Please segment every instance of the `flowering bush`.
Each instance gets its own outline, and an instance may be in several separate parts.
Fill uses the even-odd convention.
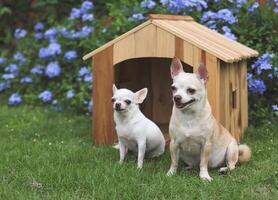
[[[82,1],[79,6],[75,6],[69,10],[68,14],[60,16],[58,21],[56,17],[50,17],[42,21],[37,21],[31,30],[20,26],[15,29],[13,41],[16,45],[15,50],[4,57],[0,55],[0,93],[8,94],[8,105],[18,105],[23,102],[29,104],[33,103],[52,104],[54,109],[59,111],[66,107],[82,111],[92,111],[91,89],[93,79],[89,63],[84,63],[81,59],[82,55],[127,31],[147,18],[148,13],[164,13],[190,15],[197,21],[212,29],[225,35],[232,40],[236,40],[259,51],[260,57],[250,61],[247,80],[250,93],[250,103],[251,109],[255,110],[258,106],[273,110],[274,115],[277,115],[278,71],[278,39],[277,32],[278,20],[277,15],[278,1],[274,1],[262,6],[257,3],[243,0],[122,0],[115,2],[100,2],[94,7],[93,1]]]

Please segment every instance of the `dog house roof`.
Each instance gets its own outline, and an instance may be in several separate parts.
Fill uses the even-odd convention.
[[[245,59],[252,57],[258,56],[258,52],[238,42],[232,40],[223,35],[204,26],[194,21],[193,17],[187,16],[161,15],[151,14],[149,20],[143,23],[122,35],[109,42],[89,53],[84,56],[83,61],[93,56],[99,52],[120,41],[130,35],[138,31],[151,24],[152,24],[185,41],[190,43],[207,52],[228,63],[236,62],[240,60]]]

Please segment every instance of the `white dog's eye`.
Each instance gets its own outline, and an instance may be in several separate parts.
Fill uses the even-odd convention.
[[[178,89],[174,86],[171,86],[172,93],[173,92],[177,90]]]
[[[114,99],[116,98],[113,98],[111,100],[113,104],[116,100]]]
[[[192,88],[188,88],[187,91],[187,93],[192,95],[193,94],[197,91],[196,90]]]
[[[132,104],[131,103],[131,101],[129,100],[125,100],[125,103],[128,105]]]

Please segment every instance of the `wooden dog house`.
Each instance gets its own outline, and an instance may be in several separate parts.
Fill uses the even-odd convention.
[[[200,63],[204,63],[207,67],[209,75],[209,80],[207,84],[208,96],[214,115],[235,137],[238,141],[243,133],[248,124],[247,85],[246,75],[247,73],[247,64],[246,59],[252,57],[257,56],[258,52],[253,50],[214,31],[196,22],[190,16],[154,15],[150,15],[150,19],[140,25],[84,56],[84,60],[92,57],[93,74],[94,78],[93,85],[93,142],[98,145],[111,144],[115,142],[116,138],[111,99],[112,95],[112,86],[114,82],[120,88],[124,87],[135,91],[147,86],[149,90],[148,95],[141,108],[144,114],[160,126],[163,132],[167,134],[168,130],[168,125],[173,105],[171,97],[170,86],[172,82],[170,75],[170,67],[171,59],[176,56],[183,62],[184,70],[188,72],[193,72]]]

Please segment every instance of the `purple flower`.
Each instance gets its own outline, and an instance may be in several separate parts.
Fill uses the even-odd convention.
[[[261,71],[272,69],[271,59],[274,57],[274,54],[264,53],[266,54],[264,54],[255,61],[256,62],[251,65],[251,68],[256,70],[257,74],[261,74],[263,72]]]
[[[20,95],[18,93],[14,93],[9,97],[8,102],[8,104],[11,105],[17,105],[21,104],[22,100]]]
[[[272,105],[272,110],[277,111],[278,111],[278,105],[276,104],[277,105]]]
[[[52,97],[52,93],[48,90],[43,91],[42,93],[40,93],[38,97],[40,98],[38,99],[40,99],[44,102],[50,102],[51,101],[53,96]]]
[[[237,19],[233,14],[231,10],[227,9],[222,9],[217,12],[218,16],[218,19],[222,20],[229,23],[229,24],[233,24],[237,22],[238,21]]]
[[[43,74],[43,72],[44,68],[40,65],[38,65],[34,67],[29,71],[33,74]]]
[[[61,69],[58,62],[56,61],[54,62],[50,62],[47,66],[45,72],[46,76],[48,76],[50,78],[56,77],[60,75],[61,71]]]
[[[87,82],[91,83],[93,81],[92,78],[92,74],[90,73],[91,74],[86,74],[84,77],[84,81]]]
[[[43,33],[38,33],[40,32],[34,34],[35,41],[36,40],[41,40],[43,37]]]
[[[15,77],[15,75],[13,74],[3,74],[2,77],[4,80],[8,80],[16,78]]]
[[[35,24],[34,29],[35,31],[39,31],[44,29],[44,27],[43,23],[39,22]]]
[[[152,0],[145,0],[141,2],[141,8],[144,9],[151,9],[155,7],[156,3]]]
[[[47,30],[46,30],[44,34],[44,36],[46,39],[53,40],[55,37],[58,31],[56,28],[51,28]]]
[[[29,84],[27,83],[32,83],[32,78],[30,77],[25,77],[21,79],[20,82],[21,83],[22,83],[25,84],[23,83]]]
[[[39,57],[44,59],[54,56],[61,54],[61,45],[57,43],[53,42],[55,43],[51,43],[47,46],[49,47],[43,48],[42,47],[39,51]]]
[[[68,51],[64,54],[64,58],[69,61],[70,61],[74,60],[77,56],[77,55],[76,51],[70,50],[72,51]]]
[[[89,35],[89,34],[93,32],[93,27],[85,26],[83,26],[80,32],[80,37],[85,37]]]
[[[6,58],[2,57],[0,57],[0,65],[5,63],[6,62]]]
[[[239,8],[240,8],[245,4],[247,3],[247,0],[236,0],[235,4],[236,2],[236,7]]]
[[[91,114],[93,110],[93,100],[91,99],[88,105],[88,110]]]
[[[14,35],[16,39],[20,39],[25,37],[27,35],[27,31],[24,29],[22,29],[18,28],[17,30],[16,28]]]
[[[26,60],[26,59],[22,53],[20,52],[16,52],[13,56],[13,58],[21,64],[23,64]]]
[[[74,95],[74,91],[73,90],[69,90],[68,92],[67,90],[67,99],[71,99]]]
[[[135,13],[130,17],[128,19],[129,21],[133,21],[142,20],[144,19],[144,16],[140,13]]]
[[[19,70],[18,71],[18,66],[17,65],[12,63],[13,64],[9,64],[5,69],[5,72],[8,72],[14,74],[18,74]]]
[[[91,73],[90,72],[90,71],[87,67],[83,66],[85,67],[81,67],[79,71],[79,76],[83,77],[84,76]]]
[[[229,27],[225,26],[223,26],[222,29],[224,33],[224,35],[230,39],[235,40],[237,39],[235,35],[232,33],[231,34],[231,29]]]
[[[82,20],[83,22],[88,21],[92,21],[94,18],[93,14],[89,14],[85,13],[87,14],[82,15]]]
[[[253,79],[252,74],[248,74],[247,77],[248,82],[248,86],[249,90],[253,93],[256,93],[261,95],[266,91],[266,87],[262,79],[258,78],[259,79]]]
[[[258,7],[259,9],[259,3],[258,2],[254,2],[248,9],[248,12],[251,12],[249,13],[254,12]]]
[[[83,13],[88,11],[89,10],[93,8],[93,3],[89,1],[84,1],[81,6],[81,9]]]
[[[72,19],[70,20],[75,19],[76,19],[80,18],[81,14],[81,10],[76,8],[72,8],[69,19]]]
[[[10,82],[8,81],[4,82],[1,82],[0,85],[0,92],[4,91],[6,89],[10,88],[11,86]]]

